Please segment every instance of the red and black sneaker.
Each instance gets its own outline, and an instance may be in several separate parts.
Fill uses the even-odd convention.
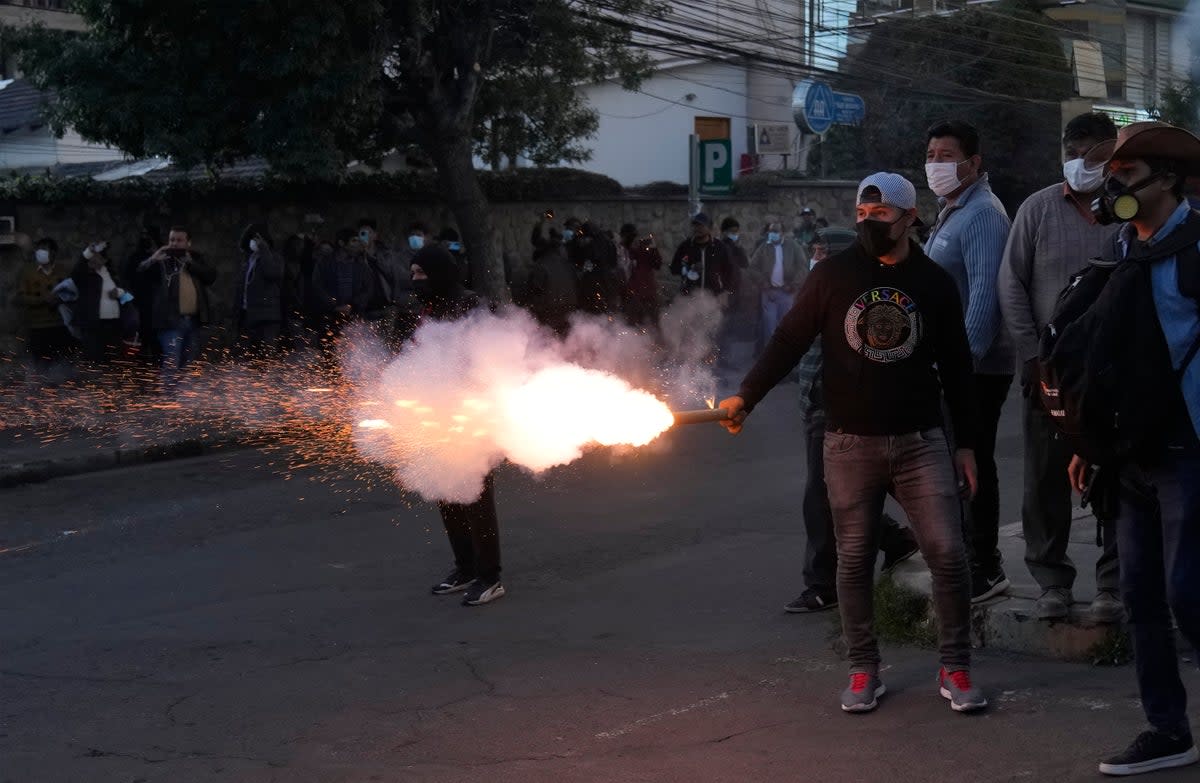
[[[988,703],[981,689],[973,684],[971,678],[969,670],[962,669],[949,672],[943,667],[939,673],[939,691],[943,697],[949,700],[953,710],[959,712],[970,712],[984,709]]]
[[[850,684],[841,696],[841,707],[843,711],[853,713],[873,711],[878,705],[878,698],[886,692],[886,688],[877,675],[867,672],[858,671],[850,673]]]

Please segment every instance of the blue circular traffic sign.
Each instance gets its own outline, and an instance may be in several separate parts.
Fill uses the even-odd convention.
[[[813,80],[804,80],[798,84],[793,93],[793,108],[794,118],[798,127],[816,134],[825,134],[835,121],[836,113],[834,92],[827,84]]]

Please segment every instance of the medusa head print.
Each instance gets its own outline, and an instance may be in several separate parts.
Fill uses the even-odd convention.
[[[883,363],[889,363],[909,358],[913,353],[920,339],[921,324],[920,316],[914,301],[907,294],[895,289],[882,287],[870,290],[857,298],[848,310],[845,320],[845,336],[852,349],[869,359]]]

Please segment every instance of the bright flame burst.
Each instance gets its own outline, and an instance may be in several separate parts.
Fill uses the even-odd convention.
[[[535,374],[525,383],[503,394],[500,400],[502,415],[521,435],[521,442],[512,446],[511,457],[534,470],[540,470],[578,458],[582,447],[589,444],[644,446],[673,425],[673,416],[666,404],[644,391],[633,389],[622,380],[609,374],[572,365],[547,368]]]
[[[431,499],[469,501],[476,495],[484,473],[504,459],[537,472],[578,459],[588,445],[641,447],[649,443],[673,425],[673,415],[665,403],[648,392],[636,389],[612,374],[565,362],[531,372],[519,372],[483,388],[469,386],[451,391],[443,386],[436,400],[414,399],[411,376],[382,381],[375,398],[392,399],[395,405],[371,406],[371,417],[358,420],[358,445],[367,457],[393,467],[400,483]]]

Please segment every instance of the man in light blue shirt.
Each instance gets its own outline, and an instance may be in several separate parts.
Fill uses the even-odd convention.
[[[967,515],[966,536],[971,565],[971,602],[985,601],[1007,590],[1010,583],[1004,571],[998,547],[999,491],[995,451],[999,417],[1014,377],[1015,351],[1001,314],[997,284],[1011,223],[1002,204],[989,188],[988,175],[982,171],[978,131],[968,123],[953,120],[936,124],[927,131],[926,175],[930,189],[939,197],[940,213],[924,248],[926,254],[951,274],[959,290],[973,363],[978,415],[975,421],[976,456],[980,486]]]
[[[1120,129],[1117,140],[1100,144],[1087,157],[1105,161],[1108,169],[1103,195],[1092,209],[1102,221],[1114,221],[1118,215],[1127,220],[1118,237],[1120,264],[1136,263],[1130,257],[1142,257],[1149,266],[1153,304],[1170,363],[1177,384],[1156,382],[1144,390],[1144,402],[1171,413],[1162,433],[1148,433],[1165,444],[1121,467],[1117,519],[1117,542],[1122,597],[1129,617],[1141,702],[1151,729],[1141,734],[1125,751],[1099,764],[1102,774],[1127,775],[1192,764],[1200,759],[1191,735],[1172,622],[1194,647],[1200,647],[1200,437],[1200,363],[1193,359],[1200,342],[1200,238],[1200,218],[1183,198],[1186,177],[1200,172],[1200,139],[1183,129],[1156,122],[1142,122]],[[1072,487],[1082,492],[1088,483],[1089,465],[1076,455],[1068,468]],[[1169,256],[1176,243],[1184,248]]]

